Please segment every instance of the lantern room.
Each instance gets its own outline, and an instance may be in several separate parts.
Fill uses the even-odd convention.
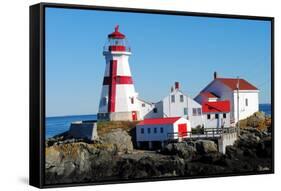
[[[107,42],[106,43],[104,47],[104,51],[119,51],[130,52],[131,50],[129,46],[128,42],[125,35],[120,32],[119,31],[119,26],[118,24],[115,28],[114,32],[110,33],[108,36]]]

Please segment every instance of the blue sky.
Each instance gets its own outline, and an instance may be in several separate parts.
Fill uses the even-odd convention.
[[[130,59],[130,66],[136,90],[141,98],[150,101],[155,102],[160,100],[167,95],[174,81],[179,81],[184,92],[194,98],[213,78],[213,72],[217,71],[219,77],[235,77],[239,76],[249,81],[260,89],[260,103],[271,103],[270,75],[270,39],[271,27],[269,21],[261,21],[183,16],[129,13],[102,11],[70,9],[47,8],[46,13],[46,116],[52,116],[90,114],[97,113],[105,66],[105,61],[102,53],[102,49],[106,41],[107,35],[113,31],[116,24],[120,25],[120,29],[127,37],[132,49],[132,55]]]

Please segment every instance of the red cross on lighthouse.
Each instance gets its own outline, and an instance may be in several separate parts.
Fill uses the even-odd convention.
[[[107,77],[104,77],[103,84],[104,85],[108,85],[109,87],[109,91],[108,96],[109,94],[108,105],[108,112],[115,112],[116,93],[116,88],[117,84],[133,84],[133,81],[131,76],[118,76],[117,73],[117,60],[111,60],[110,62],[109,75],[111,76]]]

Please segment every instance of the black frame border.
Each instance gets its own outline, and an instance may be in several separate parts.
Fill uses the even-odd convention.
[[[29,36],[30,40],[29,44],[30,56],[29,54],[30,62],[29,79],[30,91],[29,100],[30,104],[29,109],[29,172],[29,184],[36,187],[41,188],[67,187],[72,186],[102,185],[105,184],[133,183],[159,181],[192,179],[199,178],[206,178],[223,177],[249,175],[270,174],[274,173],[274,161],[275,157],[274,150],[274,131],[275,127],[274,114],[275,109],[274,90],[275,85],[274,80],[274,17],[225,14],[178,11],[166,10],[146,9],[102,6],[69,4],[49,3],[40,3],[30,6],[29,10],[30,32]],[[271,22],[271,107],[272,129],[272,169],[268,171],[258,172],[246,172],[219,174],[202,176],[182,177],[167,177],[143,179],[120,180],[114,181],[87,182],[79,183],[71,183],[46,185],[44,180],[45,178],[45,8],[61,8],[72,9],[89,10],[112,11],[118,12],[141,13],[186,16],[191,16],[215,18],[234,19],[262,20]]]

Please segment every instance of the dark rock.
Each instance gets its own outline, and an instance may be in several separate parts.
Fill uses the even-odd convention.
[[[272,155],[272,141],[271,137],[268,137],[264,139],[258,144],[257,149],[257,155],[260,157],[271,157]]]
[[[186,160],[192,160],[193,157],[196,151],[195,148],[189,145],[185,142],[180,142],[182,143],[171,143],[165,146],[161,153],[171,155],[176,155]]]
[[[196,149],[197,153],[202,154],[204,154],[212,152],[218,152],[218,150],[217,146],[213,141],[207,140],[199,140],[195,142],[196,144]]]

